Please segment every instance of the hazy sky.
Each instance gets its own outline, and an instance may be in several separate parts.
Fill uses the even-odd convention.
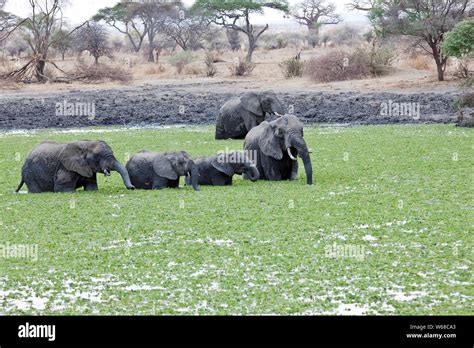
[[[64,10],[65,16],[68,22],[72,24],[82,22],[88,19],[97,12],[100,8],[113,6],[120,1],[118,0],[68,0],[69,4]],[[288,19],[284,19],[280,12],[272,10],[267,10],[264,16],[256,16],[254,19],[255,23],[260,24],[268,23],[271,24],[276,24],[295,23],[294,20]],[[345,21],[363,21],[366,16],[358,11],[347,11],[346,6],[345,6],[350,0],[332,0],[331,2],[337,5],[338,11],[343,17]],[[27,0],[7,0],[5,10],[21,16],[26,16],[31,11]],[[183,2],[187,5],[191,5],[195,0],[184,0]],[[299,1],[297,0],[289,0],[290,5]]]

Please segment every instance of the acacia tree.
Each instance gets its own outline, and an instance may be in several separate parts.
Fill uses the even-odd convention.
[[[14,30],[20,26],[24,21],[19,21],[18,17],[14,15],[4,11],[0,8],[0,42],[4,41],[12,34]]]
[[[341,22],[341,17],[335,13],[336,9],[335,5],[331,3],[325,3],[325,0],[303,0],[292,7],[291,14],[299,23],[306,26],[311,34],[315,35],[319,35],[319,30],[322,25],[326,25],[337,24]]]
[[[288,12],[288,4],[286,0],[228,0],[224,1],[214,0],[197,0],[193,5],[192,10],[202,14],[208,18],[209,23],[213,23],[224,28],[244,33],[248,39],[248,49],[246,59],[246,63],[251,63],[253,53],[257,46],[257,42],[260,37],[268,28],[268,23],[263,28],[254,26],[250,20],[251,14],[263,14],[265,8],[270,8],[286,12]]]
[[[138,11],[140,11],[147,24],[148,52],[148,62],[155,62],[155,56],[154,54],[155,50],[160,48],[156,41],[159,35],[163,31],[167,18],[176,16],[180,8],[180,3],[159,2],[155,3],[145,3],[141,5]]]
[[[62,60],[64,61],[66,52],[72,48],[72,42],[70,38],[68,36],[69,32],[68,31],[63,29],[59,29],[54,32],[52,36],[52,47],[61,53]]]
[[[443,81],[448,57],[444,53],[442,49],[444,34],[452,29],[456,23],[465,18],[472,7],[472,0],[354,0],[350,5],[351,8],[369,12],[369,18],[373,24],[377,35],[385,35],[390,34],[411,36],[417,38],[417,45],[430,54],[436,63],[437,69],[438,80]]]
[[[139,52],[143,44],[143,42],[148,32],[148,21],[144,18],[140,3],[122,2],[112,7],[107,7],[99,10],[97,14],[93,18],[94,21],[100,21],[102,20],[107,24],[126,36],[130,42],[135,52]]]

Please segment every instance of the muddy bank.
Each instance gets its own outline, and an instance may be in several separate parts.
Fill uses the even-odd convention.
[[[9,95],[4,95],[0,100],[0,129],[7,130],[15,129],[62,128],[115,125],[136,126],[182,124],[213,124],[223,103],[230,98],[246,91],[236,88],[236,92],[220,91],[217,83],[214,89],[207,86],[201,91],[194,85],[183,86],[179,85],[139,87],[132,87],[121,89],[63,92]],[[288,93],[275,91],[286,105],[288,111],[295,114],[306,123],[386,124],[391,123],[448,123],[454,120],[453,104],[457,96],[455,93],[426,93],[412,94],[343,92],[339,93],[315,92]],[[76,109],[74,115],[68,115],[72,103]]]

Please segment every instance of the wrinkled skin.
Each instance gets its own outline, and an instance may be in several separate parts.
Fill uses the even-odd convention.
[[[195,161],[199,171],[199,185],[206,185],[223,186],[232,185],[233,177],[235,174],[239,175],[246,174],[247,178],[253,181],[259,180],[259,172],[255,165],[244,152],[233,152],[229,153],[225,153],[214,156],[197,158]],[[185,180],[187,185],[191,185],[191,181],[189,177]]]
[[[259,93],[253,92],[244,93],[240,98],[234,98],[226,102],[220,110],[219,115],[217,120],[215,138],[219,140],[222,139],[244,139],[248,132],[253,128],[257,126],[265,120],[267,114],[283,115],[285,112],[282,104],[273,92],[268,91]]]
[[[103,141],[81,141],[66,143],[60,143],[53,141],[45,141],[33,149],[29,154],[22,168],[22,180],[16,191],[18,193],[25,182],[30,193],[53,192],[72,192],[79,188],[83,187],[85,191],[93,191],[98,189],[96,173],[102,173],[108,177],[111,171],[118,171],[122,177],[125,186],[129,189],[135,189],[124,166],[118,162],[113,153],[112,149]]]
[[[158,153],[145,151],[141,151],[132,157],[128,162],[126,166],[133,184],[138,189],[150,189],[179,188],[179,181],[181,176],[188,176],[194,190],[199,191],[199,183],[198,185],[199,174],[198,169],[192,158],[185,152],[174,152]]]
[[[292,115],[285,115],[271,122],[264,121],[264,122],[250,131],[245,139],[244,149],[247,151],[257,150],[257,168],[260,173],[260,179],[276,181],[281,180],[296,180],[298,173],[298,166],[297,155],[303,160],[308,185],[313,185],[312,168],[309,150],[303,136],[303,126],[296,116]]]

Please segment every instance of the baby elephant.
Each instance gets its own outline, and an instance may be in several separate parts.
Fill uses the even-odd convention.
[[[117,171],[122,177],[125,186],[129,189],[135,189],[124,166],[115,159],[112,149],[104,141],[79,141],[67,143],[61,143],[53,141],[45,141],[33,149],[29,154],[22,168],[22,180],[16,191],[18,193],[25,182],[30,193],[53,192],[71,192],[81,187],[88,191],[98,190],[96,174],[101,173],[107,176],[113,171]]]
[[[194,190],[199,191],[199,186],[198,182],[199,174],[197,166],[189,155],[185,151],[177,152],[173,152],[157,153],[145,151],[141,151],[130,159],[126,166],[131,178],[131,181],[137,189],[150,189],[177,188],[179,187],[180,176],[188,176]]]
[[[210,185],[221,186],[232,185],[233,175],[236,174],[240,175],[245,174],[246,178],[255,181],[259,179],[259,172],[256,166],[250,159],[245,152],[233,152],[229,153],[224,153],[214,156],[197,158],[195,162],[199,171],[199,184],[204,185]],[[191,180],[189,178],[185,181],[189,185],[191,184]]]

